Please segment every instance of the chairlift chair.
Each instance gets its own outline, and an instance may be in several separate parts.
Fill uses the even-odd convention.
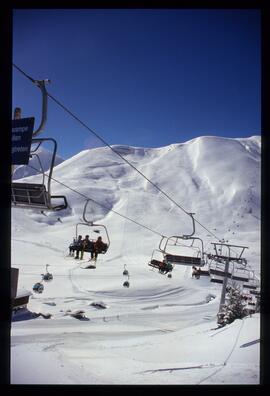
[[[47,263],[46,268],[46,272],[45,274],[41,274],[42,276],[43,281],[51,281],[53,279],[53,275],[50,273],[49,273],[47,269],[49,265]]]
[[[103,255],[107,252],[110,245],[110,241],[107,229],[104,225],[99,224],[95,224],[91,222],[80,222],[76,224],[76,241],[81,234],[84,239],[84,235],[89,235],[89,239],[91,242],[95,242],[97,238],[97,235],[102,237],[102,240],[104,244],[104,248],[101,252]],[[83,226],[85,231],[86,230],[87,231],[82,232],[82,228]]]
[[[126,264],[124,264],[124,268],[123,275],[128,276],[129,274],[129,272],[126,268]]]
[[[173,236],[167,237],[163,236],[160,241],[159,248],[160,251],[163,252],[164,257],[164,261],[169,264],[176,265],[180,265],[202,267],[205,265],[204,254],[204,248],[202,239],[198,237],[193,236],[195,232],[195,221],[193,217],[193,213],[188,213],[192,220],[193,229],[191,234],[179,236]],[[191,245],[184,245],[186,248],[196,250],[196,255],[188,255],[173,254],[172,250],[172,246],[176,247],[177,253],[180,249],[179,247],[183,246],[183,241],[191,241]],[[194,246],[194,243],[199,241],[199,246]]]
[[[159,250],[158,249],[154,249],[150,260],[148,264],[150,266],[158,269],[160,273],[167,273],[172,271],[174,267],[175,266],[170,263],[167,263],[165,262],[163,253]]]
[[[225,264],[213,261],[209,265],[210,281],[213,283],[223,283],[224,276],[230,279],[232,276],[231,272],[225,272]]]
[[[128,280],[124,281],[123,286],[124,287],[129,288],[130,287],[129,276],[128,274]]]
[[[52,274],[47,272],[48,273],[42,274],[42,279],[45,281],[51,281],[53,279],[53,275]]]
[[[153,250],[152,256],[150,261],[147,265],[158,268],[165,264],[171,271],[175,265],[180,265],[201,267],[205,265],[203,243],[201,239],[197,237],[192,237],[195,232],[195,221],[193,217],[193,213],[188,213],[192,220],[193,229],[191,234],[179,236],[169,236],[171,237],[162,236],[159,244],[159,248]],[[178,253],[180,245],[181,247],[186,246],[190,251],[190,248],[197,251],[196,256],[183,256],[185,255],[175,254],[175,246]],[[162,259],[158,260],[154,257],[157,251],[161,256],[162,254]],[[183,240],[186,241],[191,240],[191,246],[183,245]],[[200,246],[193,246],[195,241],[200,241]],[[171,249],[173,245],[174,249]]]
[[[43,284],[40,282],[38,282],[34,284],[33,287],[33,291],[36,293],[41,294],[43,292],[44,288]]]
[[[36,148],[30,151],[30,156],[36,155],[40,166],[42,168],[40,159],[37,153],[37,151],[41,144],[49,141],[53,143],[53,154],[52,154],[50,166],[47,178],[48,178],[47,185],[45,183],[45,174],[43,170],[43,177],[42,183],[11,182],[11,196],[12,206],[17,208],[46,210],[51,211],[59,211],[67,208],[68,204],[65,196],[61,196],[51,195],[51,184],[52,174],[56,156],[57,144],[55,140],[50,138],[36,138],[43,130],[47,121],[47,109],[48,95],[45,84],[50,82],[50,79],[40,80],[35,80],[28,76],[36,86],[40,89],[42,96],[42,111],[40,124],[37,129],[33,132],[31,144],[37,144]]]
[[[250,290],[250,294],[257,296],[260,296],[261,293],[260,290],[256,290],[258,289],[254,290]]]
[[[181,265],[201,267],[205,265],[203,245],[203,242],[201,238],[188,236],[171,236],[169,237],[162,237],[159,246],[159,250],[164,253],[164,258],[165,262],[175,265]],[[183,246],[183,244],[178,242],[183,240],[192,240],[192,244],[189,246],[185,245],[186,248],[192,248],[196,251],[196,255],[191,256],[176,254],[172,254],[172,250],[171,246],[179,246]],[[199,247],[194,247],[193,244],[195,241],[199,241],[201,246]]]
[[[41,162],[37,152],[36,152],[42,143],[49,141],[53,143],[53,151],[51,159],[49,171],[47,176],[47,185],[45,182],[45,174],[42,168],[42,182],[40,183],[12,182],[11,189],[11,194],[12,206],[17,208],[46,210],[53,211],[57,211],[62,210],[67,208],[68,204],[65,196],[59,195],[51,195],[51,186],[52,174],[56,155],[57,145],[56,140],[49,138],[44,138],[42,139],[32,139],[32,144],[37,143],[37,146],[32,150],[30,155],[35,155],[38,159],[39,164],[41,165]]]
[[[215,278],[214,276],[210,278],[210,282],[214,283],[223,284],[223,279],[216,277]]]
[[[260,283],[259,279],[255,276],[255,272],[253,270],[252,272],[252,276],[249,282],[251,287],[249,287],[249,293],[255,296],[260,296],[261,292]],[[247,285],[246,286],[247,288]]]
[[[240,282],[249,282],[250,276],[250,270],[240,265],[233,263],[232,281],[233,280]]]
[[[98,235],[102,237],[103,245],[103,250],[100,251],[99,254],[104,254],[108,251],[110,244],[110,240],[108,232],[106,226],[105,226],[101,224],[97,224],[93,222],[88,220],[86,217],[86,210],[89,200],[87,200],[84,207],[83,216],[83,220],[84,222],[77,223],[76,226],[76,239],[77,241],[79,235],[83,234],[83,233],[79,231],[81,227],[87,227],[87,233],[89,236],[89,240],[92,242],[96,241]],[[84,251],[88,252],[88,249]]]
[[[250,277],[247,283],[246,282],[243,284],[243,288],[245,288],[251,290],[256,290],[259,286],[259,280],[256,278],[255,273],[254,271],[250,271]]]

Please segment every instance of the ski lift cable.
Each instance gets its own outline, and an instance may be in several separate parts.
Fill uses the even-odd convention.
[[[51,177],[51,181],[52,180],[66,188],[75,193],[76,193],[84,198],[93,202],[103,208],[118,215],[123,218],[132,222],[139,226],[144,228],[161,237],[165,237],[165,236],[149,227],[142,224],[112,209],[100,203],[92,198],[90,198],[84,194],[78,191],[53,177]],[[38,171],[38,169],[31,165],[27,165],[37,171]],[[44,175],[47,177],[50,177],[45,173]]]
[[[153,182],[139,170],[130,162],[125,158],[118,152],[108,143],[92,129],[87,125],[72,112],[58,100],[47,91],[47,95],[57,104],[64,110],[69,114],[85,128],[97,137],[102,143],[108,147],[124,161],[134,169],[154,187],[165,196],[180,209],[186,214],[189,215],[191,214],[188,212],[165,192],[156,184]],[[13,66],[27,78],[36,85],[37,81],[25,73],[23,70],[13,63]],[[203,228],[208,232],[215,238],[220,241],[222,239],[218,237],[212,232],[208,229],[197,220],[194,217],[194,221],[196,222]]]

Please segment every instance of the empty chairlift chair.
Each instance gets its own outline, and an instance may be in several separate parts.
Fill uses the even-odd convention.
[[[209,265],[210,281],[214,283],[221,283],[222,285],[224,277],[231,279],[232,275],[231,271],[229,270],[227,273],[225,270],[225,263],[221,262],[213,262],[210,264]]]
[[[192,212],[189,214],[192,220],[193,228],[193,232],[189,235],[162,237],[159,246],[159,251],[163,252],[164,258],[164,262],[168,264],[174,265],[178,265],[202,267],[205,266],[203,241],[198,237],[193,236],[195,232],[195,223]],[[189,252],[193,252],[193,254],[185,255],[181,253],[183,246]],[[191,244],[186,244],[191,240]]]
[[[247,282],[248,284],[250,277],[250,271],[249,269],[236,264],[236,265],[233,266],[232,279],[233,280],[240,282]]]
[[[159,244],[159,248],[154,250],[150,261],[147,265],[158,268],[165,264],[171,271],[175,265],[193,266],[200,267],[205,266],[204,253],[203,242],[200,238],[192,236],[195,232],[195,221],[193,217],[193,213],[188,213],[192,220],[193,230],[191,234],[187,235],[178,236],[162,237]],[[193,252],[193,254],[183,255],[183,248],[188,249],[188,253]],[[158,259],[156,258],[157,252],[161,258]],[[196,242],[200,242],[196,245]]]
[[[32,144],[36,144],[33,150],[31,150],[30,156],[36,156],[37,159],[40,166],[40,171],[42,175],[42,183],[12,182],[11,191],[12,206],[17,208],[46,210],[51,211],[59,211],[67,208],[68,204],[65,196],[59,195],[51,195],[51,186],[52,174],[56,155],[57,145],[56,140],[49,138],[45,138],[43,139],[37,138],[32,140]],[[43,142],[53,142],[53,150],[49,168],[46,175],[42,167],[41,162],[37,151]],[[47,178],[47,182],[46,184],[45,178]]]
[[[246,282],[243,284],[243,288],[251,290],[257,290],[255,289],[259,288],[260,283],[256,276],[254,271],[250,271],[250,276],[248,282]]]

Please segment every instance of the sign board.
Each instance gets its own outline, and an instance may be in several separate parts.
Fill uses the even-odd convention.
[[[34,125],[34,116],[29,118],[24,118],[12,120],[12,165],[27,165],[29,161],[30,150]]]

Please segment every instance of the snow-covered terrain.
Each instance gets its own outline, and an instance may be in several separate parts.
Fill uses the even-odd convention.
[[[52,194],[66,195],[69,205],[64,211],[44,214],[34,210],[12,209],[12,266],[19,269],[19,289],[32,290],[33,285],[40,281],[48,263],[54,280],[44,283],[43,294],[32,294],[28,306],[29,312],[19,311],[13,317],[11,336],[11,384],[258,384],[260,369],[260,313],[238,319],[222,328],[218,328],[217,321],[222,285],[211,282],[207,275],[197,279],[191,277],[191,267],[178,265],[174,267],[171,278],[148,265],[154,249],[158,249],[161,236],[183,235],[192,232],[191,218],[184,211],[195,213],[196,226],[195,235],[203,240],[205,253],[211,252],[212,243],[224,238],[230,244],[248,246],[245,256],[251,268],[260,279],[260,136],[255,136],[245,139],[232,139],[206,136],[160,148],[143,148],[115,145],[115,149],[186,211],[181,210],[112,151],[106,147],[83,151],[55,167],[53,177],[62,184],[52,181]],[[83,213],[86,197],[95,201],[90,201],[86,211],[87,219],[106,226],[110,240],[109,252],[98,257],[96,269],[85,269],[90,254],[86,252],[82,261],[68,257],[68,247],[76,233],[76,225],[83,222]],[[78,225],[78,233],[84,235],[91,233],[88,225]],[[84,310],[86,317],[80,320],[71,315],[77,310]],[[50,313],[52,318],[34,317],[33,313]],[[122,274],[125,267],[129,271],[129,277]],[[35,181],[38,175],[23,180]],[[129,287],[122,286],[128,279]]]

